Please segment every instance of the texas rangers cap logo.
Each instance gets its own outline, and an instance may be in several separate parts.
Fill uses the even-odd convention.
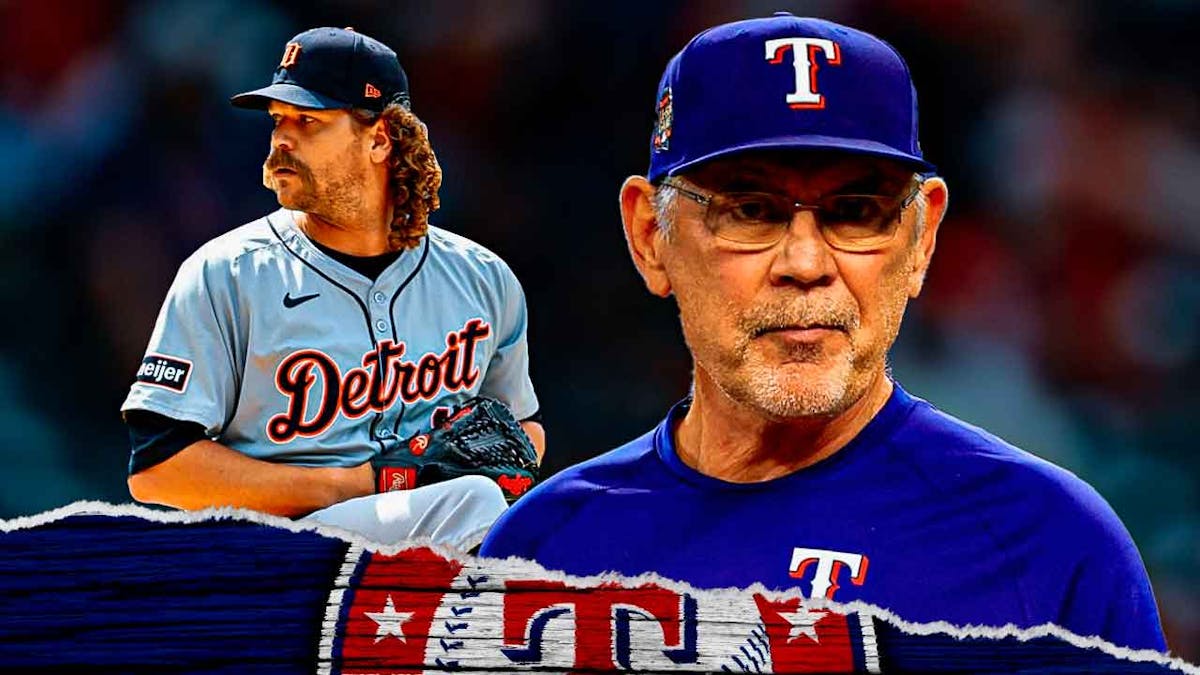
[[[771,64],[781,64],[789,51],[793,54],[792,61],[795,77],[795,89],[785,97],[786,103],[792,108],[797,110],[810,109],[820,110],[825,108],[825,98],[819,91],[817,85],[817,75],[819,68],[817,53],[823,54],[827,66],[841,66],[841,50],[839,44],[824,38],[794,37],[772,39],[765,41],[765,58]]]

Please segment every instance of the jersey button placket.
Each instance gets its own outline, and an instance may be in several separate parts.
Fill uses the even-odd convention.
[[[370,294],[370,298],[377,307],[371,312],[376,318],[374,325],[376,332],[382,335],[387,332],[389,328],[389,322],[382,316],[386,310],[385,306],[388,298],[386,294],[380,290],[375,290]]]
[[[389,309],[387,305],[389,297],[383,290],[374,290],[369,293],[369,298],[373,305],[371,313],[375,320],[373,324],[378,335],[377,340],[383,340],[385,335],[391,328]],[[393,444],[398,441],[397,434],[390,428],[385,427],[388,414],[396,414],[394,410],[389,410],[377,418],[377,426],[373,424],[373,436],[376,441],[382,444]],[[403,413],[404,406],[400,405],[398,409]]]

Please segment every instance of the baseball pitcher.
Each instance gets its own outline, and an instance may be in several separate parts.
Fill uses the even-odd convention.
[[[306,516],[386,542],[418,537],[467,548],[476,544],[500,512],[534,482],[545,439],[528,370],[526,306],[520,284],[500,257],[471,241],[428,224],[437,207],[441,173],[424,125],[412,112],[407,79],[392,49],[351,29],[317,28],[289,40],[270,86],[233,97],[234,106],[267,111],[274,123],[262,177],[283,208],[205,243],[183,263],[167,296],[123,410],[132,440],[129,487],[135,499],[189,509],[229,505],[290,517]]]

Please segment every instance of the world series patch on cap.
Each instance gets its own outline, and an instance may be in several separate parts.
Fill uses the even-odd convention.
[[[286,45],[270,86],[232,96],[231,102],[234,106],[253,109],[266,109],[271,99],[307,108],[336,109],[360,108],[380,112],[391,102],[398,102],[407,108],[411,107],[408,81],[395,52],[381,42],[350,29],[322,27],[309,30],[296,35]]]
[[[870,34],[821,19],[801,18],[781,11],[770,17],[725,24],[699,34],[669,62],[658,87],[648,180],[653,182],[716,158],[748,150],[769,149],[806,149],[842,151],[896,159],[926,173],[935,167],[924,159],[918,142],[917,96],[906,63],[892,46]]]

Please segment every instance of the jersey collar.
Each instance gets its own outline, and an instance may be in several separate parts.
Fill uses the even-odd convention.
[[[420,263],[423,257],[423,248],[428,246],[428,235],[422,238],[422,242],[417,248],[404,252],[383,271],[376,280],[371,280],[322,251],[298,226],[297,216],[300,212],[281,208],[267,217],[277,230],[286,245],[303,259],[335,277],[344,284],[363,291],[378,288],[382,289],[397,286],[407,279]]]
[[[906,392],[893,380],[893,391],[885,405],[851,441],[832,455],[812,465],[772,480],[752,483],[737,483],[726,481],[702,473],[685,464],[677,455],[674,432],[693,401],[690,396],[673,405],[666,417],[654,430],[653,441],[657,455],[672,472],[687,482],[710,489],[735,490],[763,490],[791,482],[798,485],[836,473],[845,467],[864,460],[886,445],[889,436],[914,408],[919,400]]]

